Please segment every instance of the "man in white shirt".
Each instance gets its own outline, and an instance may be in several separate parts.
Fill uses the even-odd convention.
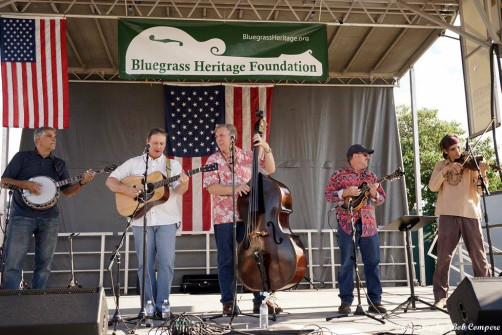
[[[180,175],[179,179],[169,186],[170,195],[167,201],[154,206],[146,212],[147,226],[145,293],[145,301],[151,300],[155,307],[155,315],[159,316],[162,312],[162,305],[164,300],[169,301],[169,296],[174,270],[176,232],[181,220],[181,212],[176,199],[188,190],[188,177],[183,171],[178,161],[168,159],[164,154],[166,144],[167,134],[163,129],[155,128],[149,131],[146,143],[149,148],[148,153],[129,159],[116,169],[107,179],[106,184],[113,193],[121,193],[133,199],[141,195],[141,190],[120,181],[129,176],[143,176],[145,169],[146,155],[149,155],[147,175],[159,170],[165,177]],[[140,281],[140,287],[142,287],[143,272],[143,227],[144,217],[133,219],[132,227],[138,261],[138,273]],[[155,262],[156,258],[158,263],[158,275],[155,277]]]

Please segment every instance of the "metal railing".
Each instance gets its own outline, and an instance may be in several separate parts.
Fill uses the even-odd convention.
[[[308,261],[308,267],[306,277],[313,280],[316,271],[323,271],[330,274],[325,281],[302,282],[301,286],[311,288],[317,284],[334,288],[336,283],[336,269],[341,265],[336,261],[338,249],[336,241],[336,230],[327,229],[320,231],[327,244],[322,246],[315,244],[315,238],[319,238],[319,231],[310,229],[297,229],[294,233],[299,235],[305,245]],[[185,245],[182,239],[202,234],[203,238],[196,247],[188,249],[176,248],[177,259],[184,254],[194,255],[189,258],[204,259],[203,265],[196,266],[185,263],[175,267],[175,275],[189,271],[199,271],[205,274],[217,273],[216,256],[217,249],[211,245],[214,241],[212,230],[199,232],[177,232],[177,246]],[[79,261],[75,262],[75,273],[95,273],[100,286],[104,286],[108,262],[114,251],[114,247],[107,250],[107,240],[114,238],[115,242],[122,233],[104,232],[95,232],[91,233],[80,233],[79,238],[99,238],[99,248],[92,250],[72,250],[75,258],[86,256],[96,257],[96,267],[85,269],[79,268]],[[125,295],[134,287],[129,283],[138,270],[132,267],[131,259],[135,253],[131,240],[132,232],[127,232],[124,243],[120,251],[122,256],[121,273],[123,273],[121,286]],[[397,268],[393,273],[401,273],[407,277],[399,280],[382,278],[383,283],[401,284],[405,285],[408,281],[406,267],[406,258],[401,262],[382,262],[381,267],[391,266]],[[381,246],[381,250],[386,249],[394,250],[396,254],[404,254],[404,234],[403,236],[403,244],[398,246]],[[56,251],[54,258],[55,260],[59,257],[69,257],[69,251]],[[53,273],[71,274],[71,269],[54,269]],[[68,238],[71,233],[60,233],[59,238]],[[181,283],[173,282],[173,288],[179,287]],[[27,268],[24,273],[31,274],[33,270]],[[111,289],[106,285],[104,289]],[[34,255],[30,252],[29,257]],[[109,246],[114,244],[108,242]],[[116,271],[115,266],[112,271]]]
[[[463,247],[464,243],[461,237],[454,254],[456,253],[459,261],[452,261],[450,268],[455,271],[459,273],[461,281],[465,277],[474,277],[465,271],[465,266],[472,264],[472,260],[469,256],[468,251]],[[433,254],[433,250],[437,242],[438,235],[436,235],[428,251],[427,255],[431,257],[435,260],[437,260],[437,255]],[[494,246],[492,246],[493,253],[494,257],[502,255],[502,251]],[[495,275],[502,273],[502,269],[494,266]],[[502,225],[494,225],[489,228],[502,228]],[[488,243],[484,241],[485,250],[488,251]],[[488,258],[488,264],[490,261]],[[490,271],[491,273],[491,266]]]

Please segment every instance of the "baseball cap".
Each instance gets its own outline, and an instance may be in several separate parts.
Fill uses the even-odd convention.
[[[365,148],[363,145],[359,144],[354,144],[350,146],[347,151],[347,158],[350,158],[353,154],[358,153],[362,153],[373,154],[374,152],[374,150]]]

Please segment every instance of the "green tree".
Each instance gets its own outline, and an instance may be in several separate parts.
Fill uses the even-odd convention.
[[[422,193],[423,208],[424,214],[433,215],[438,192],[431,192],[428,187],[428,182],[431,176],[435,163],[443,158],[439,148],[439,143],[443,136],[448,133],[454,133],[465,140],[465,132],[457,121],[447,121],[438,119],[438,110],[434,109],[420,109],[418,112],[418,129]],[[408,206],[410,211],[416,210],[416,204],[414,170],[414,162],[413,139],[412,116],[409,107],[402,105],[398,105],[396,110],[402,150],[408,200]],[[491,138],[488,137],[479,141],[474,150],[475,155],[481,155],[489,161],[494,161],[494,152]],[[488,170],[487,175],[489,179],[489,191],[498,190],[502,188],[502,183],[497,173],[493,170]],[[478,141],[476,138],[471,144]]]

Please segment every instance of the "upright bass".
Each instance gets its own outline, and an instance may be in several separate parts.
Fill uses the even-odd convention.
[[[238,266],[237,273],[242,284],[251,291],[262,291],[271,292],[287,289],[295,285],[304,278],[307,267],[307,263],[304,246],[298,235],[292,232],[289,225],[289,215],[292,211],[292,196],[290,191],[285,185],[258,171],[259,154],[259,147],[254,146],[253,155],[252,177],[250,181],[250,191],[246,196],[240,197],[237,202],[240,214],[244,221],[246,228],[245,236],[238,246]],[[254,127],[254,133],[263,134],[265,124],[262,111],[257,111],[257,121]]]

